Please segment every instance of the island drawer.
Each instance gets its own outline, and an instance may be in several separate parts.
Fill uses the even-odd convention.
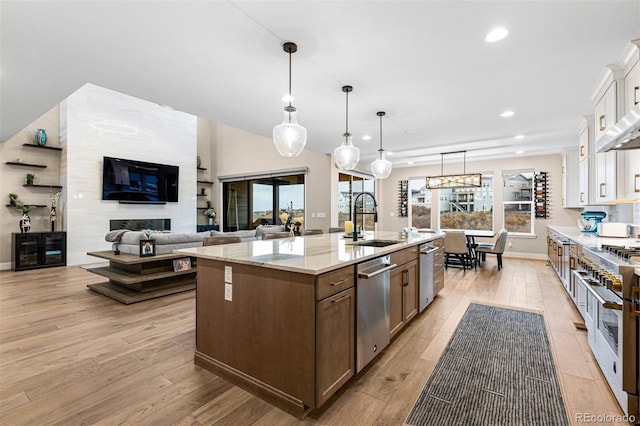
[[[409,248],[397,251],[390,254],[391,264],[395,264],[399,266],[406,263],[418,258],[418,253],[419,247],[415,246]]]
[[[442,262],[443,264],[444,260],[444,249],[441,248],[441,249],[436,250],[434,253],[434,261],[435,263]]]
[[[320,275],[317,279],[316,286],[316,300],[320,300],[338,293],[355,285],[355,266],[349,266]]]
[[[443,248],[444,248],[444,238],[439,238],[434,240],[433,239],[433,243],[434,247]]]

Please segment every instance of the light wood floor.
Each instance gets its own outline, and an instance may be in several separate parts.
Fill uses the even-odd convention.
[[[292,425],[300,423],[330,425],[401,425],[430,374],[470,301],[526,308],[544,312],[571,421],[577,424],[576,413],[623,415],[588,349],[585,332],[575,330],[573,322],[580,318],[547,262],[505,259],[503,271],[497,272],[495,258],[491,258],[475,272],[452,268],[446,272],[446,287],[427,310],[409,325],[371,366],[353,380],[321,410],[313,413],[302,422],[193,364],[194,342],[194,291],[126,306],[87,290],[86,284],[99,282],[102,278],[78,267],[56,268],[16,273],[0,271],[0,425],[78,424],[181,425]]]

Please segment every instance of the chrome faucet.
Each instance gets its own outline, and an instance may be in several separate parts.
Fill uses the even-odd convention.
[[[362,192],[355,195],[353,206],[354,206],[353,215],[354,224],[353,237],[353,242],[358,240],[357,233],[358,235],[357,228],[357,202],[358,198],[364,195],[368,195],[372,198],[374,205],[374,223],[377,223],[378,219],[377,212],[377,203],[375,198],[373,194],[369,192]],[[364,214],[364,200],[363,203],[363,208],[361,213]],[[364,228],[364,215],[362,224]]]

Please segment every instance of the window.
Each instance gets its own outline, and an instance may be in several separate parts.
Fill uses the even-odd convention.
[[[511,234],[524,234],[529,235],[534,233],[533,185],[535,170],[529,169],[527,170],[521,170],[503,171],[502,175],[504,184],[503,191],[503,202],[504,224],[505,229]]]
[[[223,181],[223,194],[224,210],[223,231],[231,231],[245,229],[253,229],[262,224],[285,224],[290,214],[293,222],[299,222],[304,226],[304,174],[297,174],[293,175],[260,177],[249,179]]]
[[[484,230],[489,231],[493,230],[493,175],[482,173],[482,187],[440,189],[438,194],[440,206],[439,210],[440,212],[440,228],[445,229],[478,230]]]
[[[375,188],[375,180],[357,176],[339,173],[338,180],[338,227],[344,227],[344,222],[350,220],[354,220],[354,226],[360,226],[365,230],[374,230],[375,225],[374,218],[374,205],[371,197],[363,196],[359,197],[358,202],[358,212],[356,220],[352,219],[353,211],[353,206],[352,201],[359,193],[368,192],[374,194]],[[361,210],[362,203],[364,203],[364,209]]]
[[[431,228],[431,198],[432,194],[431,190],[426,189],[426,178],[409,179],[409,189],[410,193],[409,200],[410,206],[409,210],[410,214],[410,226],[418,228]]]

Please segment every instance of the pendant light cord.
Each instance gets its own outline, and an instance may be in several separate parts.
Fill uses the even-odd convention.
[[[380,115],[380,147],[379,151],[381,152],[383,151],[382,144],[382,115]]]
[[[289,49],[289,107],[291,107],[291,97],[292,89],[291,91],[292,83],[292,56],[291,58],[292,54],[291,49]]]
[[[345,137],[348,137],[349,134],[348,129],[348,99],[349,91],[345,91],[346,95],[346,118],[345,120],[346,124],[345,133]]]

